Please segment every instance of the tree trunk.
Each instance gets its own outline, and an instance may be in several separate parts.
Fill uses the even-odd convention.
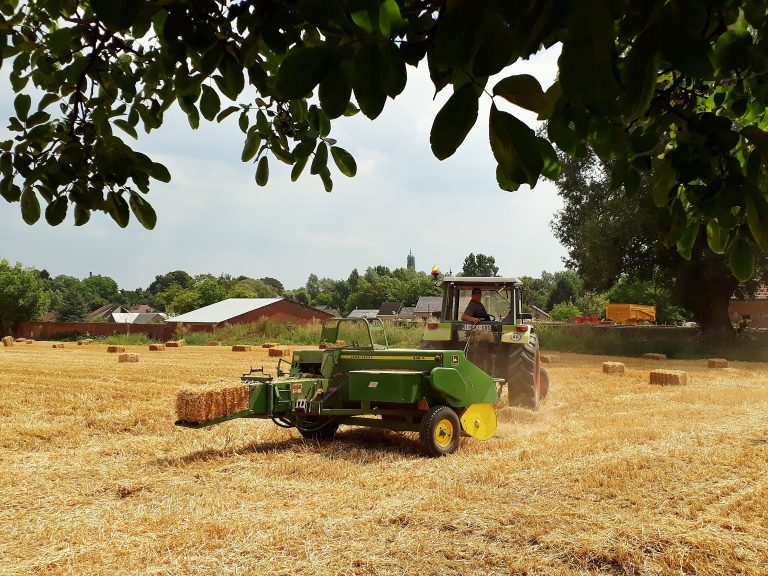
[[[693,313],[694,318],[701,328],[702,332],[712,333],[721,332],[733,333],[733,327],[728,314],[730,299],[738,284],[729,269],[725,257],[712,254],[701,250],[695,252],[681,273],[677,283],[678,295],[681,304]]]

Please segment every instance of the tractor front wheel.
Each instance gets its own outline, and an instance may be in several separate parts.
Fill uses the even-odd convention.
[[[435,457],[453,453],[458,449],[461,435],[461,426],[458,416],[454,410],[447,406],[433,406],[424,416],[421,423],[419,435],[421,447],[428,456]]]

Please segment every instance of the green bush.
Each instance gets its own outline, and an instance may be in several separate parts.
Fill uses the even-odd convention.
[[[554,321],[565,322],[573,322],[574,318],[581,315],[581,312],[575,304],[565,301],[567,302],[561,302],[553,306],[550,312],[550,316]]]

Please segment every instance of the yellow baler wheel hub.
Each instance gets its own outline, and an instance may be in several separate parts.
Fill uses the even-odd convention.
[[[471,405],[467,408],[461,418],[461,424],[464,431],[469,435],[480,440],[486,440],[492,436],[496,431],[497,423],[495,411],[493,404],[489,403],[480,403]]]
[[[446,418],[439,421],[435,427],[434,432],[434,439],[436,444],[441,448],[445,448],[449,446],[453,439],[455,432],[453,423],[448,419]]]

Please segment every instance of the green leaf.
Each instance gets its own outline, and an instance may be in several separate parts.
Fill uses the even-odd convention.
[[[336,165],[342,174],[349,177],[354,177],[357,170],[356,162],[351,154],[342,148],[337,146],[331,146],[331,154]]]
[[[256,130],[252,130],[247,135],[241,157],[242,162],[247,162],[253,158],[254,158],[261,144],[261,139],[260,135]]]
[[[697,238],[700,227],[700,222],[697,220],[689,220],[689,221],[680,239],[677,241],[676,246],[679,254],[686,260],[690,260],[693,247]]]
[[[147,171],[150,176],[155,179],[162,182],[167,183],[171,181],[171,176],[169,171],[164,165],[160,163],[152,162],[148,170]]]
[[[717,220],[712,219],[708,222],[706,231],[708,246],[713,253],[718,254],[724,254],[726,250],[727,231],[722,228]]]
[[[381,55],[378,46],[374,43],[366,43],[359,49],[355,58],[355,63],[353,79],[353,88],[356,99],[361,110],[368,118],[373,119],[379,116],[384,107],[387,95],[383,85]]]
[[[91,213],[88,209],[76,203],[74,214],[75,226],[81,226],[87,223],[90,219]]]
[[[68,201],[66,196],[62,195],[54,200],[46,207],[45,214],[45,218],[49,225],[55,226],[61,223],[65,218],[67,213]]]
[[[146,0],[122,0],[118,1],[110,0],[91,0],[90,3],[96,16],[109,28],[113,30],[125,30],[131,27],[137,20],[140,15],[140,12],[146,3]]]
[[[404,22],[401,15],[399,7],[396,0],[385,0],[381,4],[379,10],[379,26],[383,36],[386,38],[390,37],[393,31],[397,31]]]
[[[496,172],[496,178],[500,189],[511,192],[517,191],[522,183],[511,180],[505,176],[501,166],[497,165]]]
[[[330,172],[327,168],[320,172],[320,177],[323,183],[325,191],[329,193],[333,190],[333,183]]]
[[[122,229],[128,226],[130,216],[129,207],[123,196],[111,190],[107,195],[105,203],[105,210]]]
[[[214,76],[217,85],[223,94],[232,100],[236,100],[238,96],[244,88],[244,84],[245,80],[242,66],[235,57],[228,52],[224,52],[219,68],[222,76]]]
[[[652,198],[656,207],[661,207],[666,206],[669,202],[669,195],[670,191],[677,183],[677,177],[670,163],[665,159],[659,159],[656,164],[655,170],[653,174],[652,193]]]
[[[456,90],[437,114],[434,121],[430,135],[430,142],[433,153],[440,161],[452,156],[464,140],[477,120],[478,114],[478,96],[473,84],[467,82]]]
[[[750,279],[754,272],[754,254],[752,245],[743,234],[739,234],[734,242],[731,246],[728,255],[729,265],[733,274],[740,282],[744,282]]]
[[[327,117],[333,119],[343,115],[350,100],[352,92],[352,87],[348,76],[343,66],[343,62],[339,60],[334,60],[330,66],[326,75],[320,83],[319,88],[319,98],[321,106]]]
[[[38,111],[42,111],[49,105],[59,100],[60,96],[58,94],[48,93],[41,98],[38,104]]]
[[[283,61],[277,73],[276,89],[279,95],[286,99],[298,99],[306,97],[323,79],[326,75],[335,52],[327,46],[303,46],[291,52]]]
[[[381,61],[382,81],[384,89],[387,95],[393,99],[403,91],[406,85],[407,79],[406,63],[399,48],[393,43],[387,43],[382,47],[381,54]]]
[[[445,3],[436,27],[437,31],[434,37],[436,59],[441,66],[454,67],[459,67],[469,62],[478,50],[484,35],[489,3],[484,1],[470,0],[456,0]]]
[[[262,156],[258,163],[255,178],[256,184],[262,187],[266,185],[268,181],[269,177],[269,170],[268,159],[266,155]]]
[[[16,96],[14,102],[14,106],[16,113],[16,115],[21,122],[25,122],[29,111],[31,106],[31,96],[24,94],[20,94]]]
[[[554,181],[559,178],[562,168],[556,152],[549,141],[542,137],[537,137],[537,138],[543,161],[542,175],[547,178]]]
[[[237,106],[229,106],[218,114],[216,121],[220,123],[227,117],[241,109]]]
[[[152,230],[156,227],[157,217],[155,211],[149,203],[137,194],[132,194],[129,201],[130,207],[140,224],[147,230]]]
[[[625,118],[631,121],[641,116],[647,109],[655,92],[657,82],[658,66],[658,56],[651,32],[645,32],[637,40],[629,50],[622,73],[625,91],[622,97],[622,108]]]
[[[761,250],[768,251],[768,201],[765,196],[759,190],[755,190],[753,194],[746,194],[746,213],[748,226],[753,238]]]
[[[129,135],[135,139],[138,139],[138,135],[135,127],[130,124],[127,120],[123,119],[116,119],[113,123]]]
[[[291,171],[291,175],[290,176],[293,183],[299,178],[305,167],[308,161],[308,156],[304,157],[298,157]]]
[[[500,96],[512,103],[526,109],[539,113],[543,111],[547,104],[545,95],[540,84],[536,78],[527,74],[513,75],[503,79],[494,86],[493,91],[493,96]]]
[[[310,173],[315,175],[319,174],[322,170],[327,168],[328,152],[328,148],[325,142],[320,142],[317,147],[313,160],[310,167]]]
[[[474,61],[472,70],[475,76],[491,76],[498,73],[506,67],[511,60],[515,50],[515,38],[511,27],[502,19],[492,19],[488,24]]]
[[[63,56],[68,50],[70,42],[72,38],[72,29],[68,28],[62,28],[53,32],[52,32],[48,38],[48,46],[50,49],[52,54],[58,58]]]
[[[200,103],[200,110],[204,118],[209,121],[213,121],[216,116],[219,112],[221,105],[220,99],[217,92],[213,88],[206,84],[203,84],[201,88],[202,92]]]
[[[22,217],[27,224],[32,225],[39,220],[41,213],[41,209],[39,201],[32,186],[25,186],[20,197]]]
[[[506,178],[514,182],[526,182],[531,188],[535,186],[543,168],[543,160],[536,136],[532,129],[521,121],[510,114],[498,110],[493,103],[491,110],[489,122],[490,142],[493,153]],[[525,180],[519,179],[522,174]]]

